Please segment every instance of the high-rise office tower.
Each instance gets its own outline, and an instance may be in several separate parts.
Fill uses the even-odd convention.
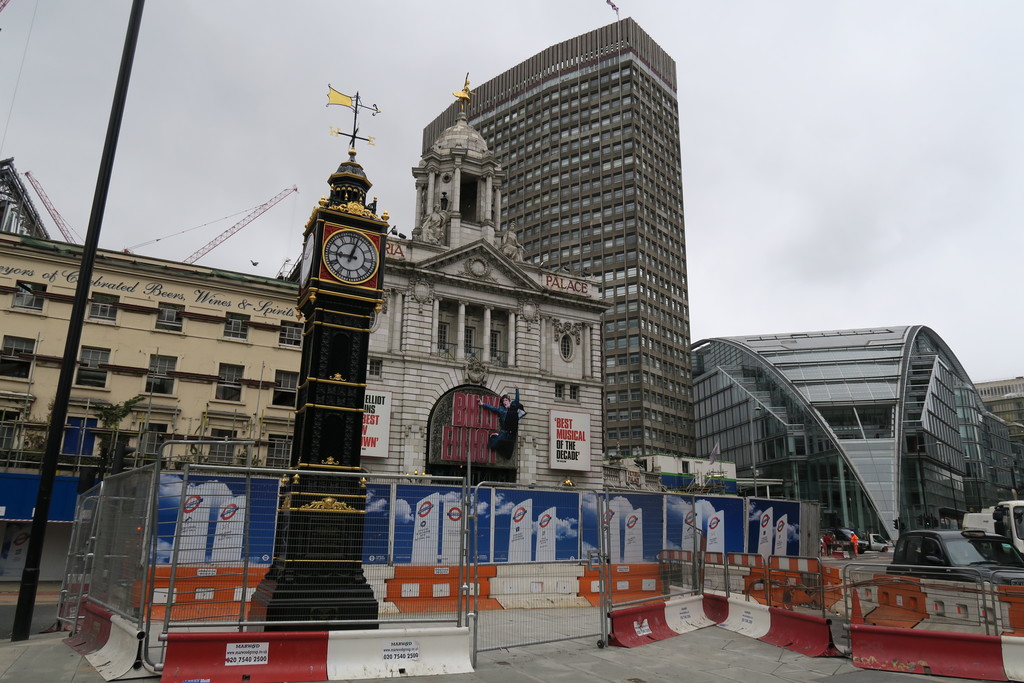
[[[658,453],[694,455],[688,309],[676,72],[674,60],[629,18],[552,46],[474,89],[467,113],[470,124],[481,133],[506,172],[505,193],[501,198],[502,221],[516,221],[529,260],[567,274],[588,273],[599,277],[608,308],[603,320],[606,452],[610,456],[634,456]],[[454,124],[460,106],[454,103],[424,129],[424,152],[445,128]],[[471,186],[463,196],[474,196]]]

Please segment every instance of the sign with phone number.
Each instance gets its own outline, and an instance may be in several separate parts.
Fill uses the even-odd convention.
[[[417,641],[392,641],[383,648],[382,660],[386,661],[414,661],[419,659],[419,646]]]
[[[267,664],[269,659],[269,642],[248,642],[244,643],[229,643],[226,645],[225,666],[249,665],[258,665]]]

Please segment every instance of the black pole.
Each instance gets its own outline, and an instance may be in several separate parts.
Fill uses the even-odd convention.
[[[15,615],[11,641],[18,641],[28,639],[38,585],[42,553],[72,383],[77,364],[77,352],[80,341],[97,247],[134,57],[145,0],[133,0],[123,52],[86,236],[65,347],[47,435],[46,447],[41,465],[39,487]]]

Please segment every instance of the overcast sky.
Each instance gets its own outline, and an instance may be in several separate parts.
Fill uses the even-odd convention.
[[[975,382],[1024,375],[1024,317],[1021,313],[1024,197],[1024,3],[1017,0],[773,0],[618,0],[621,16],[633,18],[677,61],[692,338],[914,324],[929,325],[949,344]],[[472,84],[488,80],[548,46],[613,22],[616,15],[603,0],[312,1],[150,0],[146,7],[99,245],[181,261],[286,187],[300,189],[197,262],[272,277],[300,251],[302,226],[347,147],[327,129],[351,125],[351,111],[326,105],[327,84],[379,106],[383,114],[361,117],[361,133],[377,137],[376,147],[360,146],[359,157],[393,226],[410,233],[414,199],[411,168],[418,163],[422,130],[453,98],[468,70]],[[12,0],[0,14],[0,158],[14,157],[19,171],[32,171],[69,224],[85,236],[131,0]]]

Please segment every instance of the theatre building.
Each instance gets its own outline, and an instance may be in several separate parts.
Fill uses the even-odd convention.
[[[502,169],[478,132],[459,114],[455,124],[443,131],[413,170],[416,191],[415,226],[410,239],[389,239],[385,278],[386,300],[372,333],[362,463],[369,471],[462,476],[468,472],[472,480],[600,487],[603,483],[601,317],[604,308],[594,280],[525,263],[515,223],[504,224],[501,214]],[[502,395],[516,396],[517,389],[525,414],[520,420],[513,450],[505,455],[489,447],[490,436],[501,431],[497,414],[480,404],[498,405]]]

